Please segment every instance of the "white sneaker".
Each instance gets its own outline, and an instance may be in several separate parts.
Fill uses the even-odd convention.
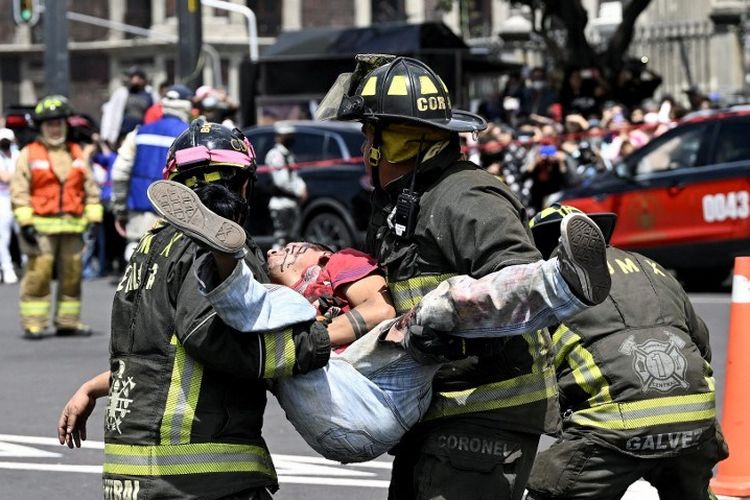
[[[3,282],[6,284],[14,284],[18,282],[18,278],[16,274],[13,269],[9,269],[11,270],[5,270],[2,272],[3,276]]]

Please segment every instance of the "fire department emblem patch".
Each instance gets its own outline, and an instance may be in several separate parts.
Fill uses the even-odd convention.
[[[125,361],[119,360],[119,367],[117,372],[113,373],[108,405],[105,411],[105,423],[107,431],[116,431],[121,434],[120,426],[123,420],[131,411],[129,407],[133,401],[131,394],[136,385],[131,376],[126,378],[124,377],[125,368]]]
[[[685,341],[669,331],[662,331],[669,338],[666,342],[652,338],[637,345],[632,334],[623,342],[619,349],[620,353],[633,356],[633,368],[642,383],[642,392],[647,392],[652,390],[666,393],[677,387],[687,389],[689,385],[685,378],[687,361],[681,350],[685,345]]]

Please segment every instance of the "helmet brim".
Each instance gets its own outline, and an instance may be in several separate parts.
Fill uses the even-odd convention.
[[[432,127],[459,133],[468,132],[476,132],[481,131],[487,128],[487,124],[486,120],[479,116],[467,111],[453,109],[451,118],[447,120],[425,119],[400,115],[366,113],[360,118],[355,118],[355,120],[365,121],[372,120],[382,120],[392,122],[408,122],[422,124]]]

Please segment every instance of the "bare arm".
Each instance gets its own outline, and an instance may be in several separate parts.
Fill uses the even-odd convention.
[[[110,382],[111,372],[106,371],[87,381],[78,389],[65,406],[59,419],[57,429],[59,442],[71,448],[75,447],[81,448],[81,441],[86,440],[86,423],[94,408],[97,399],[108,394]]]
[[[343,291],[352,308],[346,314],[336,317],[328,327],[332,346],[344,345],[352,342],[366,333],[383,321],[395,317],[395,311],[390,297],[388,293],[384,277],[377,275],[371,275],[345,286]]]

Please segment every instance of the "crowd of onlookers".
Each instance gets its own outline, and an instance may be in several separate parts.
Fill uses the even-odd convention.
[[[478,135],[465,137],[465,151],[470,159],[506,182],[532,214],[541,209],[545,196],[576,184],[598,172],[610,169],[623,158],[672,126],[691,112],[715,106],[717,104],[693,86],[685,91],[685,102],[680,102],[671,96],[664,96],[658,101],[650,97],[661,80],[655,75],[639,76],[639,86],[623,85],[619,99],[605,99],[604,84],[595,71],[576,69],[566,72],[562,82],[554,83],[543,68],[538,67],[507,77],[502,92],[481,103],[477,111],[488,120],[489,127]],[[127,71],[123,83],[102,106],[100,128],[88,138],[90,142],[85,149],[101,192],[101,200],[105,209],[104,222],[87,233],[83,273],[85,278],[117,276],[124,267],[125,229],[117,224],[118,214],[113,210],[112,191],[112,170],[123,139],[138,126],[155,122],[163,117],[167,92],[175,87],[166,81],[154,88],[149,85],[147,74],[136,66]],[[13,132],[5,127],[0,132],[0,272],[5,283],[14,283],[16,279],[11,258],[21,264],[18,251],[8,252],[9,245],[13,249],[13,220],[8,193],[8,184],[18,150]],[[237,107],[222,89],[203,86],[190,93],[191,116],[202,115],[209,120],[232,126]]]
[[[113,185],[112,172],[118,156],[118,151],[126,137],[138,127],[154,123],[165,116],[165,106],[172,106],[183,101],[167,98],[168,91],[176,87],[169,82],[163,82],[156,87],[150,86],[147,73],[139,67],[132,67],[124,74],[123,85],[115,90],[102,106],[101,120],[98,127],[85,117],[76,115],[67,119],[78,140],[83,139],[83,149],[101,192],[101,201],[104,208],[103,223],[93,226],[84,234],[83,275],[86,279],[109,276],[116,280],[125,266],[126,231],[124,224],[118,226],[118,216],[113,205]],[[0,128],[0,276],[3,283],[14,283],[18,280],[13,268],[23,265],[24,258],[18,249],[9,192],[10,180],[23,139],[29,138],[16,137],[10,128]],[[200,115],[209,120],[233,127],[232,119],[238,106],[229,99],[225,90],[205,85],[194,91],[183,87],[186,94],[178,97],[188,99],[187,114],[183,117],[187,123],[192,117]],[[176,110],[166,110],[173,115]],[[0,125],[5,123],[0,116]]]
[[[549,80],[544,68],[529,69],[524,79],[520,74],[509,77],[502,92],[479,105],[478,112],[488,120],[489,127],[475,137],[465,136],[465,149],[470,159],[504,180],[533,214],[540,209],[546,196],[576,184],[598,172],[610,169],[625,157],[671,127],[692,112],[714,107],[718,104],[694,87],[685,90],[685,103],[667,95],[657,101],[649,96],[661,81],[656,75],[649,74],[636,90],[624,85],[619,99],[604,99],[603,86],[591,71],[577,69],[569,71],[559,92]],[[648,84],[647,94],[643,92],[644,81]],[[649,97],[640,99],[639,92]]]

